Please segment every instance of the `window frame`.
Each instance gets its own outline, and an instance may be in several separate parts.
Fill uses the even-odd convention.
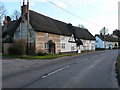
[[[49,48],[49,43],[47,41],[44,45],[46,45],[44,47],[47,51]]]
[[[62,43],[61,46],[62,49],[65,49],[65,43]]]

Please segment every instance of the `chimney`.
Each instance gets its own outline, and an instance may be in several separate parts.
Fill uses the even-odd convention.
[[[7,25],[8,23],[6,15],[4,18],[3,25],[4,23],[3,28],[3,30],[7,29]]]
[[[3,20],[4,25],[8,23],[7,21],[7,17],[5,15],[4,20],[4,22]]]
[[[25,4],[25,0],[23,0],[23,7]]]
[[[70,31],[71,29],[72,34],[73,32],[73,27],[71,23],[70,23],[68,24],[67,24]]]
[[[21,6],[21,10],[22,14],[21,12],[22,20],[23,23],[25,19],[25,14],[28,13],[28,5],[25,5],[25,0],[23,0],[23,6]]]
[[[100,33],[100,36],[102,36],[102,33]]]

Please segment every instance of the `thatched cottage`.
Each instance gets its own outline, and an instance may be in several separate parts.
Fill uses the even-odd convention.
[[[35,48],[36,53],[40,51],[38,50],[41,50],[45,52],[52,53],[57,53],[74,52],[78,51],[80,52],[86,50],[95,50],[95,37],[86,29],[81,28],[73,26],[71,25],[73,24],[68,24],[64,22],[57,20],[51,18],[44,15],[43,15],[31,10],[29,10],[29,18],[28,16],[28,12],[27,5],[23,5],[22,8],[22,13],[20,19],[15,21],[12,21],[8,23],[7,22],[4,24],[4,28],[6,25],[6,27],[3,31],[3,41],[4,51],[6,54],[7,50],[7,48],[11,45],[9,44],[15,40],[18,40],[22,38],[26,39],[28,41],[29,38],[30,47],[32,46],[36,47]],[[52,42],[52,47],[51,49],[50,44]]]

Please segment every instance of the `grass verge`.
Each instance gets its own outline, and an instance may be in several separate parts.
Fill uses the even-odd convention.
[[[18,58],[30,60],[35,59],[53,59],[67,56],[71,56],[83,54],[92,53],[90,52],[84,52],[82,53],[77,53],[63,54],[50,54],[43,56],[33,56],[21,55],[23,56],[13,55],[3,54],[3,56],[10,58]],[[95,52],[94,50],[93,52]]]
[[[120,54],[117,59],[116,68],[116,72],[117,76],[116,77],[118,81],[119,87],[120,85]]]

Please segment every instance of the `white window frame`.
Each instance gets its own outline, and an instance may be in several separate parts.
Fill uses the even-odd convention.
[[[74,51],[75,49],[75,47],[73,45],[71,48],[71,51]]]
[[[62,43],[61,46],[62,49],[65,49],[65,43]]]
[[[49,43],[45,43],[45,49],[49,49]]]

